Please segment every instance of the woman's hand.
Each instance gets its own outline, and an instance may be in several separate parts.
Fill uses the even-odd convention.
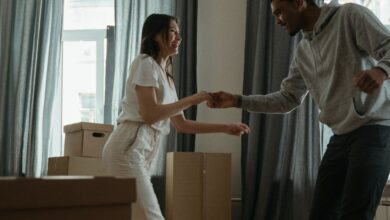
[[[224,132],[227,134],[234,135],[238,136],[244,134],[248,134],[250,132],[250,128],[245,124],[239,122],[239,123],[228,124],[226,127],[226,130]]]
[[[197,105],[205,101],[206,101],[210,102],[212,99],[212,97],[208,92],[204,91],[200,91],[202,92],[199,92],[191,96],[192,100],[192,104],[195,105]]]

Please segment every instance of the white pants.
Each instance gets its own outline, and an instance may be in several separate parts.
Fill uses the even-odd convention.
[[[137,202],[139,206],[143,208],[147,220],[164,220],[152,185],[149,169],[154,156],[155,156],[160,139],[160,132],[145,124],[134,122],[125,122],[118,125],[114,130],[103,149],[103,161],[108,174],[121,177],[131,177],[136,178],[136,184]]]

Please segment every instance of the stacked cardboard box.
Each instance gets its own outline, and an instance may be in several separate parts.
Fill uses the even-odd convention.
[[[36,178],[24,178],[0,177],[0,194],[2,199],[0,201],[0,219],[15,220],[50,220],[54,219],[59,220],[82,220],[87,219],[102,220],[111,219],[126,220],[131,219],[132,210],[131,205],[136,200],[135,185],[135,180],[130,178],[115,178],[101,177],[97,178],[89,177],[58,177]]]
[[[64,126],[65,137],[64,156],[58,157],[50,157],[48,163],[48,175],[71,175],[94,176],[105,176],[109,175],[105,171],[102,159],[102,154],[103,148],[113,129],[112,125],[82,122],[82,123],[71,124]],[[132,219],[141,220],[146,219],[141,208],[137,203],[133,203],[132,214]]]
[[[165,212],[167,220],[224,220],[231,219],[231,155],[223,153],[194,153],[172,152],[167,154],[166,171],[166,210]]]
[[[105,175],[104,169],[101,157],[104,145],[106,142],[113,129],[112,125],[82,122],[64,126],[65,137],[64,156],[60,157],[55,157],[49,158],[48,171],[48,175],[80,175],[103,176]]]

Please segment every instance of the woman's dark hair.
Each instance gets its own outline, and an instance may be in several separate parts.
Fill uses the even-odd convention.
[[[164,14],[150,14],[146,19],[143,25],[142,33],[141,46],[141,53],[147,54],[155,59],[156,59],[161,49],[158,44],[155,40],[156,34],[162,33],[163,41],[167,42],[168,40],[170,23],[172,20],[178,23],[178,19],[172,16]],[[165,69],[167,76],[173,80],[172,69],[172,57],[170,57],[167,64]]]

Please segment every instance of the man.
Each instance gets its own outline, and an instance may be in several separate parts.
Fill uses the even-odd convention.
[[[320,121],[328,125],[334,133],[328,145],[319,169],[310,216],[310,220],[369,220],[373,219],[389,174],[390,160],[390,33],[367,8],[354,4],[348,4],[341,6],[331,3],[320,8],[310,0],[271,0],[271,9],[277,23],[283,27],[292,36],[302,30],[303,38],[298,45],[291,63],[288,76],[282,83],[279,91],[265,95],[235,95],[225,92],[212,93],[214,101],[207,104],[211,107],[218,108],[237,107],[254,112],[288,113],[301,104],[308,91],[320,109]]]

